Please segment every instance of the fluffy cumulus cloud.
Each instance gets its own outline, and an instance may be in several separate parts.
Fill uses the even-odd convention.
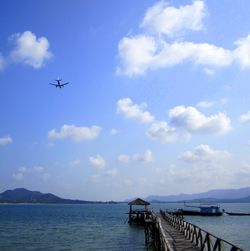
[[[42,166],[37,165],[39,166],[28,167],[23,167],[25,166],[20,167],[13,173],[12,178],[17,181],[21,181],[27,178],[32,178],[36,177],[45,181],[46,180],[48,179],[50,175],[46,172],[45,173],[45,168]]]
[[[19,181],[23,180],[24,178],[24,174],[21,172],[16,172],[18,173],[14,173],[12,176],[13,179]]]
[[[242,114],[240,117],[240,121],[243,123],[249,123],[250,121],[250,112],[249,110],[246,114]]]
[[[105,160],[102,156],[98,154],[99,155],[89,157],[89,163],[93,166],[99,169],[104,169],[106,165],[106,161]]]
[[[118,160],[123,163],[129,163],[130,161],[130,156],[126,154],[122,154],[118,156]]]
[[[238,46],[237,47],[233,52],[233,55],[235,59],[240,65],[243,68],[250,68],[250,35],[247,36],[247,37],[239,39],[239,40],[234,43]]]
[[[225,98],[221,98],[220,100],[214,101],[200,101],[199,104],[198,102],[196,106],[199,108],[210,108],[215,106],[216,105],[224,105],[229,101]]]
[[[161,68],[174,66],[186,62],[191,62],[197,65],[217,67],[224,67],[230,65],[233,61],[232,51],[210,44],[204,43],[180,42],[169,43],[161,39],[145,35],[140,35],[133,37],[126,37],[121,40],[118,47],[122,66],[118,68],[118,73],[124,74],[130,76],[144,74],[146,71]]]
[[[124,74],[128,76],[141,75],[150,70],[154,70],[159,68],[170,67],[183,63],[191,63],[202,66],[205,73],[209,75],[213,75],[215,70],[220,67],[225,67],[229,66],[233,63],[238,63],[243,68],[250,68],[250,35],[242,38],[235,42],[235,49],[231,50],[213,44],[205,43],[197,43],[186,41],[179,42],[178,40],[170,42],[166,40],[166,36],[172,38],[189,30],[200,30],[202,27],[202,21],[205,14],[205,1],[195,0],[192,5],[181,6],[177,8],[169,6],[163,1],[156,4],[147,11],[141,25],[145,30],[153,32],[149,36],[147,32],[128,37],[124,37],[119,41],[118,50],[120,61],[120,65],[117,69],[117,73]]]
[[[24,179],[25,175],[25,174],[28,170],[28,168],[24,167],[19,167],[15,173],[13,173],[12,178],[18,181],[22,181]]]
[[[153,123],[147,132],[146,135],[150,138],[156,141],[163,143],[171,143],[176,141],[177,139],[177,133],[175,129],[176,128],[171,127],[164,121],[161,121]]]
[[[0,137],[0,146],[8,145],[9,144],[13,142],[13,139],[9,136],[3,136],[5,137]]]
[[[44,167],[42,166],[35,166],[34,165],[33,170],[38,173],[42,173],[44,171]]]
[[[130,156],[131,155],[123,154],[119,155],[118,158],[119,161],[126,164],[132,161],[139,162],[141,162],[148,163],[153,161],[153,154],[151,150],[149,149],[148,149],[143,153],[136,153]]]
[[[146,152],[142,154],[138,154],[138,153],[133,155],[133,160],[136,161],[148,163],[153,161],[153,154],[151,150],[149,149],[145,151]]]
[[[231,128],[231,121],[229,117],[225,114],[223,113],[219,113],[215,115],[207,116],[206,116],[195,108],[196,107],[188,106],[189,107],[182,106],[178,106],[176,107],[175,107],[169,111],[169,116],[171,120],[171,124],[175,126],[176,127],[183,128],[192,133],[210,133],[220,134],[227,133]]]
[[[191,151],[188,151],[184,152],[180,157],[179,155],[179,159],[184,161],[193,163],[196,162],[216,162],[225,160],[230,158],[230,154],[228,151],[220,150],[215,150],[211,148],[207,145],[200,145],[196,147]]]
[[[86,140],[92,140],[98,137],[100,133],[101,129],[102,128],[98,126],[86,127],[78,127],[74,125],[70,125],[64,124],[59,131],[56,131],[56,129],[52,129],[52,130],[48,132],[48,137],[51,139],[69,139],[73,141],[78,141],[78,142]]]
[[[150,112],[143,110],[148,106],[144,103],[140,105],[132,103],[134,102],[129,98],[125,98],[123,99],[118,100],[117,105],[117,111],[118,113],[123,115],[126,118],[132,118],[137,120],[141,122],[142,123],[150,123],[154,121],[154,116],[149,113]]]
[[[118,134],[119,132],[116,128],[112,128],[110,131],[110,134],[113,136]]]
[[[207,75],[209,76],[213,76],[215,74],[215,70],[207,67],[205,67],[204,69],[203,67],[203,72]]]
[[[30,31],[26,31],[21,34],[19,33],[11,36],[11,40],[15,42],[15,47],[11,53],[11,59],[12,61],[26,64],[35,68],[39,68],[43,66],[45,61],[51,58],[52,54],[49,50],[49,43],[46,37],[42,37],[38,38],[35,34]]]
[[[154,56],[156,52],[157,48],[156,42],[154,38],[142,35],[139,35],[135,37],[124,37],[119,43],[118,48],[119,52],[119,56],[121,60],[122,66],[117,68],[117,74],[124,74],[129,76],[145,74],[143,73],[152,65],[154,65]]]
[[[120,99],[117,103],[117,112],[121,114],[127,118],[133,118],[145,123],[151,124],[146,133],[149,138],[155,141],[162,143],[173,143],[177,141],[189,141],[193,133],[194,134],[224,134],[228,133],[231,129],[231,121],[227,114],[220,112],[208,116],[199,111],[198,109],[192,106],[176,106],[169,110],[169,122],[163,121],[158,121],[148,112],[143,109],[147,106],[144,104],[140,105],[134,104],[130,98]],[[212,106],[216,103],[213,101],[209,102],[203,101],[197,104],[198,107],[207,108]],[[125,163],[129,161],[127,156],[121,155],[118,160]],[[220,104],[223,104],[222,100]]]
[[[112,177],[117,176],[119,172],[118,173],[118,169],[114,168],[112,169],[110,169],[105,172],[105,176],[108,176]]]
[[[181,33],[186,30],[201,30],[202,26],[202,21],[205,16],[205,5],[203,1],[197,0],[190,5],[182,6],[178,8],[173,7],[168,5],[168,3],[161,1],[157,3],[148,9],[142,22],[141,27],[146,29],[152,32],[164,34],[171,37],[175,36],[177,34]]]
[[[24,167],[19,167],[18,170],[18,172],[22,173],[26,173],[28,170],[28,168]]]
[[[209,108],[213,106],[214,106],[215,102],[213,101],[200,101],[197,105],[198,107],[203,108]]]

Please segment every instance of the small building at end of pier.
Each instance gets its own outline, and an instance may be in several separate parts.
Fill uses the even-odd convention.
[[[138,198],[134,200],[128,203],[128,204],[130,207],[129,214],[129,218],[128,223],[131,224],[136,224],[143,225],[147,224],[148,221],[150,221],[150,216],[151,214],[149,210],[148,209],[148,205],[149,207],[150,203],[146,201],[139,198]]]

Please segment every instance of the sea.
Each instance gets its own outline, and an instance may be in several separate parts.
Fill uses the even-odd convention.
[[[50,251],[68,250],[85,251],[98,250],[117,251],[121,250],[132,251],[139,251],[148,250],[145,246],[144,227],[129,226],[128,221],[128,204],[84,204],[80,205],[32,204],[0,204],[0,251],[22,251],[29,250]],[[210,217],[189,216],[184,219],[199,226],[203,229],[240,247],[244,250],[250,251],[250,216],[232,216]],[[224,210],[232,212],[250,212],[250,203],[219,204]],[[152,204],[149,206],[155,210],[163,209],[179,208],[184,205],[172,203],[167,204]]]

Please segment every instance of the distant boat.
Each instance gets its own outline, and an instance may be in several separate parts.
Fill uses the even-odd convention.
[[[176,215],[182,215],[199,216],[221,216],[223,215],[223,211],[221,211],[219,206],[217,205],[206,205],[206,204],[198,206],[194,205],[186,205],[184,202],[184,207],[183,209],[179,209],[173,212],[172,213]],[[186,207],[193,208],[195,209],[186,209]]]
[[[231,216],[250,216],[250,213],[239,213],[235,212],[237,213],[229,212],[224,212],[227,214]]]

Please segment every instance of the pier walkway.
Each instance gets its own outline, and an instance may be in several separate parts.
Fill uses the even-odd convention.
[[[170,251],[197,251],[201,250],[201,249],[185,237],[179,230],[172,226],[164,219],[164,215],[162,213],[156,212],[152,212],[152,215],[155,223],[151,231],[153,234],[154,244],[157,248],[157,250]]]
[[[184,235],[178,230],[169,224],[163,217],[161,213],[156,213],[157,220],[158,220],[163,231],[161,232],[166,236],[161,236],[163,237],[161,241],[166,242],[167,248],[166,250],[181,251],[198,251],[201,249],[198,247],[193,243],[190,240],[186,239]]]
[[[167,213],[161,210],[160,212],[151,211],[152,217],[152,223],[144,233],[149,236],[146,232],[150,233],[156,250],[163,251],[222,251],[243,251],[242,249],[229,242],[218,237],[206,231],[195,225],[184,220],[180,217],[175,216]],[[150,238],[146,238],[146,242]]]

